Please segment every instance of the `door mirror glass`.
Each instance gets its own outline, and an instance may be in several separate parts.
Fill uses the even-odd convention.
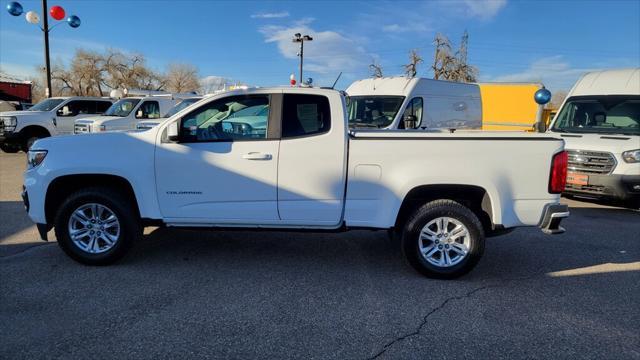
[[[64,106],[56,112],[60,116],[71,116],[72,114],[72,113],[69,108],[69,106]]]
[[[404,119],[404,125],[405,129],[415,129],[417,126],[417,117],[414,115],[406,115]]]
[[[141,109],[139,109],[136,113],[136,118],[144,118],[143,110]]]
[[[174,121],[167,126],[167,139],[171,141],[177,142],[179,139],[179,130],[178,121]]]

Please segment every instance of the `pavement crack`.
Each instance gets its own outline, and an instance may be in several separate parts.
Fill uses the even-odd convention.
[[[414,336],[419,335],[422,329],[427,323],[430,317],[447,306],[451,302],[455,300],[460,300],[468,298],[481,291],[490,288],[495,288],[499,287],[506,282],[527,280],[535,277],[540,274],[537,272],[532,274],[524,276],[503,279],[501,284],[490,284],[478,287],[462,295],[453,296],[446,299],[438,306],[434,308],[423,317],[421,322],[414,331],[400,336],[386,343],[379,352],[371,357],[367,358],[367,360],[371,360],[379,358],[382,355],[390,348],[397,343]]]
[[[497,285],[486,285],[481,287],[476,288],[462,295],[454,296],[450,297],[446,299],[438,306],[434,308],[428,313],[424,316],[421,322],[413,332],[408,333],[396,338],[393,340],[386,343],[380,351],[371,357],[367,358],[367,360],[371,360],[376,359],[382,355],[391,347],[397,343],[402,341],[410,337],[418,335],[422,329],[427,323],[430,317],[445,307],[450,302],[455,300],[459,300],[470,297],[476,293],[483,290],[491,287],[495,287]]]

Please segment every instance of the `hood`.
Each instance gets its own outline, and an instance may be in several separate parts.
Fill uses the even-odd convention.
[[[110,120],[119,120],[124,119],[124,117],[110,116],[104,116],[101,115],[97,116],[93,116],[80,118],[74,121],[76,122],[74,123],[93,124],[100,124]]]
[[[156,118],[158,119],[154,119],[139,121],[138,124],[147,125],[157,125],[167,119],[165,118]]]
[[[593,134],[561,133],[552,133],[557,137],[562,138],[565,142],[565,148],[571,150],[588,150],[610,152],[616,154],[620,154],[625,151],[632,150],[640,148],[640,136],[634,135],[621,135]]]
[[[49,112],[43,111],[32,111],[24,110],[22,111],[14,111],[0,112],[0,116],[12,116],[17,117],[32,116],[44,114]]]

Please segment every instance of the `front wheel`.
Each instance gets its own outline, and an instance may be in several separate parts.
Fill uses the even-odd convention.
[[[0,149],[6,153],[16,153],[19,151],[19,147],[9,145],[5,143],[1,144],[0,145]]]
[[[402,234],[402,249],[409,264],[415,269],[427,277],[446,279],[456,278],[469,272],[476,265],[483,253],[485,240],[484,233],[480,220],[470,209],[452,200],[436,200],[419,207],[409,218],[405,224]]]
[[[122,258],[135,240],[140,236],[142,231],[138,217],[131,203],[120,193],[107,188],[89,188],[77,192],[68,197],[61,206],[55,221],[55,231],[59,246],[72,258],[81,263],[89,265],[106,265],[114,262]]]

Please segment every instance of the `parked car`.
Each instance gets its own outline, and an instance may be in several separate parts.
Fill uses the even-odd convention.
[[[439,128],[480,129],[482,125],[482,108],[480,90],[478,85],[420,78],[394,77],[364,79],[356,81],[349,86],[346,91],[349,96],[348,111],[350,128],[396,129],[413,128],[430,129]]]
[[[136,126],[136,130],[147,130],[156,126],[166,119],[174,115],[180,111],[202,99],[202,96],[196,96],[198,97],[187,98],[183,100],[178,103],[165,114],[160,118],[151,120],[147,120],[139,121]]]
[[[596,198],[606,198],[624,201],[629,207],[640,208],[640,68],[633,69],[607,70],[588,73],[582,76],[572,88],[550,127],[550,132],[564,139],[569,155],[569,168],[565,193],[578,196]]]
[[[150,119],[158,119],[176,104],[180,99],[170,94],[136,97],[129,97],[123,98],[114,103],[103,115],[91,117],[84,117],[75,121],[74,133],[77,134],[97,132],[134,130],[139,121]]]
[[[21,149],[25,151],[38,139],[51,136],[69,134],[73,134],[74,128],[74,121],[78,118],[88,115],[104,113],[112,104],[113,100],[109,98],[87,97],[56,97],[46,99],[24,111],[0,112],[0,148],[6,152],[16,152]]]
[[[570,214],[559,201],[566,177],[566,157],[563,140],[542,134],[457,132],[349,130],[344,95],[336,90],[309,88],[264,88],[225,92],[184,109],[151,130],[136,132],[115,132],[92,136],[63,137],[39,140],[30,151],[25,176],[23,198],[30,218],[35,222],[42,238],[46,240],[48,229],[55,228],[57,242],[70,257],[85,264],[109,264],[121,258],[147,225],[165,225],[170,227],[281,229],[316,231],[334,231],[362,228],[389,230],[401,239],[404,253],[413,267],[427,276],[452,278],[470,271],[482,256],[486,238],[520,226],[538,226],[548,233],[561,233],[560,221]],[[91,156],[78,156],[77,149],[90,149]]]

